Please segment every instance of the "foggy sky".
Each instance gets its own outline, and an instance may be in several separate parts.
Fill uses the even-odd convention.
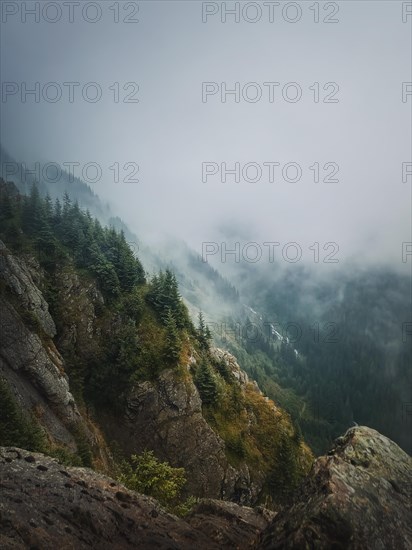
[[[303,16],[294,24],[281,17],[283,4],[275,8],[275,20],[271,24],[266,8],[260,21],[221,22],[222,2],[210,3],[220,11],[202,23],[202,2],[139,2],[138,23],[113,23],[112,2],[101,2],[102,20],[90,24],[77,15],[71,24],[65,15],[60,22],[22,20],[20,12],[1,24],[1,81],[18,83],[19,93],[1,99],[1,141],[12,156],[31,162],[98,162],[103,168],[103,179],[91,186],[137,233],[147,240],[162,232],[184,238],[200,254],[203,242],[298,242],[304,252],[303,261],[314,257],[307,247],[332,241],[339,244],[339,262],[382,262],[396,269],[411,267],[401,262],[402,241],[411,241],[411,176],[402,183],[402,162],[411,162],[411,95],[402,103],[402,82],[411,82],[411,16],[402,23],[402,1],[339,2],[338,24],[315,23],[312,2],[298,2]],[[202,183],[203,162],[226,164],[258,162],[300,163],[303,178],[295,183],[282,180],[279,168],[272,183],[264,175],[260,182],[221,182],[217,175]],[[264,92],[261,101],[235,103],[230,95],[223,104],[218,93],[202,103],[202,82],[227,83],[227,88],[256,81]],[[59,82],[64,95],[59,102],[21,102],[20,89],[24,81],[29,89],[36,83]],[[70,104],[64,82],[98,82],[104,94],[98,103],[87,103],[77,88],[74,102]],[[339,164],[338,183],[314,182],[310,165],[331,162]],[[114,182],[112,165],[133,162],[139,165],[139,183]],[[137,82],[139,103],[114,103],[110,87],[118,81],[122,99],[125,82]],[[282,99],[282,87],[296,81],[302,89],[302,100],[294,103]],[[338,103],[323,103],[323,84],[333,82],[339,84]],[[278,82],[273,103],[269,103],[266,82]],[[316,81],[320,86],[320,102],[314,103],[314,92],[309,89]],[[120,18],[127,12],[125,3],[120,3]],[[320,18],[325,17],[324,2],[320,2]],[[294,18],[293,6],[286,14]]]

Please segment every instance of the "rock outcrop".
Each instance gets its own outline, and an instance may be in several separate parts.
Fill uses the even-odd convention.
[[[404,550],[412,548],[412,459],[393,442],[373,429],[365,427],[354,427],[335,442],[335,446],[328,455],[317,459],[308,478],[300,489],[294,503],[282,510],[262,535],[260,547],[264,550],[306,548],[329,549],[385,550],[390,549]]]
[[[5,550],[70,548],[82,550],[93,546],[100,549],[178,549],[182,550],[255,549],[263,550],[312,548],[323,549],[383,550],[390,549],[406,550],[412,548],[411,503],[412,459],[390,440],[372,429],[357,426],[336,441],[335,447],[328,455],[319,458],[292,502],[277,513],[260,508],[252,509],[229,502],[206,499],[199,502],[184,520],[167,513],[154,499],[130,491],[112,479],[85,468],[64,467],[55,459],[15,448],[0,447],[0,547]]]
[[[218,550],[222,548],[251,548],[255,544],[260,530],[268,524],[267,514],[238,506],[232,503],[222,503],[210,501],[197,507],[186,521],[169,514],[153,499],[128,490],[111,479],[88,469],[63,467],[55,459],[15,448],[0,448],[0,547],[5,550],[31,549],[52,550],[62,548],[81,550],[93,547],[102,550],[121,550],[138,548],[142,550],[189,550],[198,549]]]
[[[261,489],[261,483],[252,481],[248,467],[244,465],[236,469],[230,465],[226,456],[224,442],[209,425],[202,414],[202,403],[197,389],[189,375],[185,378],[177,376],[173,370],[162,371],[156,383],[147,381],[136,384],[128,394],[125,417],[121,430],[106,417],[102,421],[109,436],[118,441],[125,452],[131,454],[141,452],[147,448],[155,451],[156,456],[171,463],[174,467],[185,467],[188,481],[186,488],[187,494],[193,494],[202,497],[231,499],[243,504],[248,504],[255,501]]]
[[[41,422],[51,436],[56,442],[75,447],[74,440],[67,429],[68,425],[79,422],[80,415],[70,390],[67,376],[64,369],[64,362],[52,339],[56,332],[55,324],[48,310],[48,305],[33,279],[29,262],[11,254],[0,240],[0,279],[3,286],[0,295],[0,330],[1,334],[0,353],[0,374],[7,380],[23,410],[30,411],[36,408]],[[37,265],[37,274],[41,271]]]
[[[186,520],[192,527],[205,533],[211,543],[216,543],[221,549],[232,548],[242,549],[251,548],[256,548],[259,538],[260,532],[265,529],[270,521],[277,514],[262,507],[253,508],[242,506],[229,502],[210,499],[203,499],[194,508],[188,516]]]
[[[0,375],[7,383],[23,414],[35,418],[37,423],[42,427],[48,441],[53,447],[62,448],[74,454],[78,449],[76,434],[80,431],[87,440],[101,466],[106,467],[109,459],[106,447],[99,431],[80,411],[70,390],[65,362],[53,339],[56,335],[56,325],[49,311],[49,306],[41,290],[45,274],[34,256],[12,254],[0,240]]]

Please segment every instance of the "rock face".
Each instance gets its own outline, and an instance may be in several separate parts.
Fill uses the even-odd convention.
[[[250,381],[248,376],[246,372],[241,369],[237,362],[236,358],[231,354],[225,350],[218,348],[212,348],[212,355],[216,360],[220,361],[224,361],[232,374],[241,386],[245,387]],[[255,383],[257,388],[258,388],[257,384]]]
[[[231,503],[208,502],[197,507],[186,522],[165,512],[155,500],[128,490],[111,479],[88,469],[63,467],[55,460],[40,454],[30,453],[21,449],[0,447],[0,547],[5,550],[32,549],[52,550],[62,548],[81,550],[94,547],[100,550],[147,549],[189,550],[198,549],[217,550],[223,548],[252,548],[256,541],[259,531],[268,524],[268,516],[261,511],[243,508]]]
[[[163,371],[156,382],[142,382],[135,385],[127,398],[125,421],[120,430],[108,420],[103,421],[109,434],[121,444],[125,451],[131,454],[141,452],[147,448],[155,451],[156,456],[171,463],[174,467],[185,467],[188,481],[186,488],[187,493],[204,497],[233,499],[240,503],[249,503],[255,500],[261,488],[260,484],[251,482],[249,470],[246,465],[236,469],[229,464],[225,454],[225,446],[223,441],[212,429],[202,415],[202,404],[198,391],[191,378],[179,378],[173,370]]]
[[[50,313],[48,304],[40,290],[43,276],[43,271],[33,256],[14,256],[0,240],[0,375],[6,382],[24,414],[31,413],[46,433],[48,441],[54,446],[76,452],[78,446],[74,432],[81,430],[101,464],[106,467],[108,460],[107,450],[98,430],[80,411],[70,390],[65,363],[53,340],[56,334],[56,325]]]
[[[303,485],[293,504],[285,508],[262,534],[260,546],[263,550],[306,548],[367,549],[376,550],[412,548],[412,459],[393,442],[376,431],[366,427],[356,427],[347,431],[344,436],[336,440],[335,447],[328,455],[318,458],[307,480]]]
[[[52,438],[58,442],[74,447],[73,439],[67,429],[67,425],[80,421],[80,415],[69,388],[68,378],[65,373],[63,360],[52,340],[56,330],[54,322],[48,310],[48,305],[33,279],[29,262],[11,255],[0,240],[0,277],[4,291],[0,293],[0,330],[1,334],[0,351],[0,373],[8,382],[23,409],[30,412],[36,406],[42,423]],[[39,266],[36,273],[40,272]]]
[[[33,277],[40,272],[40,265],[30,266],[29,262],[10,254],[3,242],[0,240],[0,275],[9,287],[11,292],[17,297],[21,305],[27,312],[31,312],[36,318],[40,326],[47,335],[52,338],[56,333],[56,329],[55,324],[48,310],[48,305],[42,294],[34,282]]]

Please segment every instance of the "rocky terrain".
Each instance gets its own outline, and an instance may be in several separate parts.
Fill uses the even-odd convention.
[[[0,276],[6,291],[0,294],[0,328],[2,336],[0,351],[0,373],[10,383],[23,409],[30,411],[35,406],[41,408],[44,413],[42,420],[53,438],[69,445],[75,445],[66,428],[68,423],[78,421],[80,416],[69,388],[68,378],[64,370],[64,363],[52,340],[56,333],[55,324],[49,312],[48,305],[33,279],[33,273],[29,263],[11,254],[0,240]],[[37,275],[41,272],[36,265]]]
[[[65,467],[49,457],[15,448],[0,448],[0,547],[6,549],[84,549],[92,545],[100,549],[132,548],[151,549],[235,549],[260,548],[264,550],[282,548],[339,548],[380,550],[392,548],[403,550],[412,548],[411,506],[412,459],[394,443],[374,430],[364,427],[355,427],[337,440],[329,455],[318,458],[311,472],[291,503],[276,513],[259,508],[253,509],[222,501],[202,499],[185,519],[180,519],[165,512],[155,500],[130,491],[111,479],[88,469]]]
[[[161,374],[157,383],[143,382],[135,385],[127,399],[125,421],[120,432],[113,426],[113,435],[129,453],[142,451],[146,448],[154,449],[161,459],[170,461],[175,465],[184,465],[188,478],[187,493],[216,498],[236,498],[241,501],[252,502],[256,500],[263,483],[254,485],[251,481],[250,474],[246,466],[235,469],[228,463],[223,440],[213,430],[202,415],[202,403],[197,389],[192,381],[176,379],[172,371],[168,370]],[[110,422],[102,421],[110,435]]]
[[[34,419],[46,435],[49,447],[79,453],[79,432],[84,446],[91,455],[92,465],[106,473],[111,471],[111,459],[106,442],[115,442],[125,457],[151,449],[159,459],[168,461],[172,466],[185,468],[187,476],[185,495],[231,500],[248,505],[256,503],[263,488],[268,467],[256,467],[245,460],[229,461],[225,442],[204,416],[201,398],[190,370],[196,364],[196,352],[191,348],[182,372],[175,369],[163,369],[155,379],[136,382],[125,391],[123,408],[114,412],[113,407],[103,406],[92,416],[86,403],[75,399],[69,380],[71,364],[85,369],[102,354],[105,343],[114,339],[123,322],[121,316],[107,308],[102,319],[98,312],[107,305],[94,280],[78,273],[72,265],[56,266],[52,280],[58,300],[58,316],[53,317],[44,295],[47,284],[47,274],[33,255],[12,253],[0,240],[0,326],[2,337],[0,344],[0,377],[6,381],[22,413]],[[251,382],[230,353],[212,347],[211,356],[217,361],[224,362],[232,381],[227,387],[229,392],[236,386],[241,394],[252,396],[258,408],[271,418],[272,427],[268,427],[268,438],[279,429],[291,430],[289,418],[263,396],[256,384]],[[249,406],[242,405],[240,410],[245,426],[257,426],[257,417]],[[302,442],[300,470],[307,470],[312,458],[309,450]],[[255,445],[253,433],[249,439]],[[265,457],[257,447],[256,452]]]
[[[79,550],[94,547],[101,549],[186,549],[201,548],[208,549],[252,547],[259,533],[268,523],[270,513],[243,508],[235,504],[216,501],[203,501],[186,521],[166,513],[154,499],[130,491],[111,479],[88,469],[63,467],[55,459],[15,448],[0,448],[0,547],[5,550],[30,548],[44,550],[57,548]]]
[[[365,427],[354,427],[335,441],[335,445],[328,455],[317,459],[310,474],[297,495],[294,503],[284,508],[262,534],[259,547],[265,550],[305,548],[368,549],[379,550],[412,548],[412,458],[391,440],[372,429]]]
[[[200,314],[198,327],[189,318],[172,272],[160,273],[148,281],[138,260],[133,256],[121,233],[100,226],[66,197],[63,208],[53,207],[33,190],[29,198],[3,192],[0,184],[0,235],[9,245],[0,244],[0,549],[89,548],[226,548],[346,548],[361,549],[411,548],[411,458],[389,439],[367,427],[354,427],[336,441],[330,453],[315,460],[297,425],[283,409],[262,394],[257,384],[249,379],[232,354],[212,346]],[[148,483],[141,482],[148,471],[137,470],[138,454],[157,461],[156,470],[149,470]],[[166,471],[182,478],[178,496],[169,478],[156,493],[153,488]],[[169,513],[155,500],[126,488],[118,480],[135,489],[156,496],[168,509],[181,514],[197,501],[183,520]]]
[[[98,428],[88,421],[87,417],[81,412],[70,390],[65,361],[55,343],[56,325],[49,311],[49,306],[39,288],[44,280],[44,272],[35,258],[31,256],[22,257],[12,254],[0,240],[0,330],[1,335],[0,348],[0,375],[7,383],[22,413],[34,419],[46,434],[51,447],[66,449],[70,452],[77,452],[76,433],[82,432],[102,465],[107,465],[108,454]]]

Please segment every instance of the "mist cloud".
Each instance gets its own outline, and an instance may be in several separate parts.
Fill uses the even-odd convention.
[[[210,3],[207,9],[220,11],[202,23],[202,2],[139,2],[138,23],[124,24],[125,11],[117,24],[103,2],[101,20],[93,24],[79,18],[70,23],[67,18],[52,24],[44,19],[22,23],[20,13],[2,23],[1,54],[1,82],[16,83],[19,91],[2,99],[1,142],[13,156],[30,162],[97,162],[102,168],[102,178],[91,186],[143,238],[165,233],[182,238],[201,254],[203,241],[263,241],[296,242],[306,251],[315,243],[338,242],[341,266],[355,261],[362,265],[380,263],[397,270],[411,268],[401,257],[402,242],[411,240],[411,178],[402,183],[402,163],[410,162],[411,139],[410,126],[412,96],[402,97],[402,82],[411,81],[410,26],[402,20],[402,3],[339,2],[338,22],[330,24],[314,21],[315,14],[308,9],[308,3],[301,2],[302,18],[294,23],[282,17],[282,4],[272,24],[267,13],[254,24],[246,20],[254,17],[252,8],[236,23],[233,17],[222,23],[222,2]],[[51,82],[59,84],[63,97],[54,103],[43,99],[44,85]],[[246,181],[241,170],[252,162],[264,171],[259,182]],[[28,94],[25,104],[20,100],[23,86],[30,90],[36,82],[40,83],[39,103]],[[202,163],[216,163],[219,173],[202,182]],[[230,170],[240,165],[240,181],[228,174],[226,183],[222,181],[222,162]],[[131,172],[126,163],[138,164],[138,183],[124,181]],[[337,182],[322,181],[334,171],[323,168],[328,162],[338,166]],[[299,166],[302,175],[293,183],[293,171],[281,172],[289,162]],[[96,90],[86,84],[97,83],[103,95],[99,101],[89,102]],[[272,183],[265,169],[265,163],[277,163]],[[204,83],[216,83],[207,89],[217,92],[201,97]],[[69,82],[77,82],[71,103]],[[121,177],[115,182],[115,163]],[[252,100],[259,91],[263,94],[258,101]],[[290,7],[287,17],[296,18]],[[53,97],[49,86],[45,97]]]

